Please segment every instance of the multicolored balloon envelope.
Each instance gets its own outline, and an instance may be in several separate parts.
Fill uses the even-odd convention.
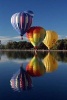
[[[54,57],[49,53],[48,53],[46,57],[43,59],[43,63],[46,68],[46,72],[52,72],[56,70],[58,66],[58,64]]]
[[[13,76],[10,81],[10,84],[13,90],[14,89],[15,91],[28,90],[32,88],[32,81],[29,74],[21,67],[20,66],[20,71],[19,71],[15,74]]]
[[[30,76],[40,76],[44,74],[45,73],[45,69],[44,65],[37,55],[35,55],[31,60],[26,67],[26,70]]]
[[[31,26],[32,22],[32,19],[34,15],[33,11],[29,11],[31,10],[27,11],[26,11],[13,14],[11,18],[11,23],[12,25],[15,29],[16,30],[20,33],[21,39],[22,37],[27,31]]]
[[[30,28],[26,33],[26,35],[29,40],[34,47],[37,48],[38,45],[42,42],[46,35],[46,33],[45,29],[39,26],[34,26]]]
[[[58,39],[58,35],[55,31],[47,30],[46,32],[46,36],[43,41],[43,42],[48,48],[49,49],[54,46]]]

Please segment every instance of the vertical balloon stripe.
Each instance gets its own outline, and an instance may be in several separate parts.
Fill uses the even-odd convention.
[[[28,14],[28,30],[30,27],[30,16]]]
[[[24,31],[25,33],[26,25],[26,15],[25,13],[24,21],[25,25],[24,23]]]
[[[28,20],[28,15],[26,15],[25,18],[25,29],[26,31]]]
[[[18,15],[16,15],[16,25],[18,28]]]
[[[15,16],[15,26],[17,30],[18,26],[17,20],[18,22],[17,17],[17,13]]]
[[[22,25],[24,22],[24,14],[22,14]]]
[[[11,20],[11,24],[13,23],[13,19],[12,21],[13,17],[12,15]]]
[[[22,30],[22,27],[23,19],[21,15],[20,18],[20,24]]]
[[[28,14],[28,29],[29,29],[30,17]]]
[[[14,24],[14,16],[12,16],[11,20],[13,27],[15,27]]]
[[[30,26],[32,21],[31,20],[32,18],[33,17],[29,16],[29,28]]]
[[[19,18],[20,14],[18,12],[17,17],[17,21],[16,26],[17,24],[17,29],[21,28],[20,27],[20,16]]]
[[[16,13],[14,16],[14,25],[16,29]]]
[[[15,24],[17,29],[18,27],[18,15],[17,13],[15,17],[17,17],[15,19]]]
[[[32,22],[32,17],[30,15],[30,20],[29,24],[30,22],[29,26],[29,28]]]
[[[28,23],[26,23],[26,27],[25,32],[26,34],[26,30],[30,29],[28,28],[29,24],[29,17],[28,19]],[[27,17],[28,17],[28,16],[27,15]]]
[[[20,12],[17,16],[17,23],[16,24],[18,29],[20,29]]]
[[[13,24],[16,30],[15,23],[15,18],[16,14],[14,14],[13,19]]]
[[[22,13],[20,13],[19,18],[19,23],[20,27],[19,28],[21,32],[22,26]]]
[[[24,32],[25,24],[25,14],[23,14],[22,18],[23,16],[23,21],[22,26]]]

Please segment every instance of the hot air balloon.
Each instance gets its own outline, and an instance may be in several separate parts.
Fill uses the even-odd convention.
[[[38,76],[36,77],[43,75],[45,73],[45,69],[44,65],[40,59],[39,58],[37,54],[35,54],[33,58],[31,60],[26,67],[26,70],[30,76],[36,76],[34,77]]]
[[[58,39],[58,35],[55,31],[47,30],[46,32],[46,36],[43,41],[43,42],[48,48],[49,49],[54,46]]]
[[[17,30],[20,34],[22,40],[23,38],[22,37],[27,31],[31,26],[32,22],[32,19],[34,15],[33,11],[29,11],[31,10],[27,11],[26,11],[13,14],[11,18],[11,23],[15,30]]]
[[[10,84],[13,90],[18,91],[24,90],[28,90],[32,88],[32,81],[30,75],[22,68],[24,67],[20,67],[20,70],[16,73],[14,74],[10,81]]]
[[[29,40],[34,47],[36,50],[38,46],[41,42],[42,42],[45,37],[46,33],[45,29],[39,26],[34,26],[30,28],[26,33],[26,35]]]
[[[56,70],[58,66],[58,64],[56,60],[50,53],[50,51],[44,59],[43,58],[43,63],[46,69],[46,72],[52,72]]]

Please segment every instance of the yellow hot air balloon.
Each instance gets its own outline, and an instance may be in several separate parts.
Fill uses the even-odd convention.
[[[49,53],[47,55],[43,60],[44,65],[46,69],[46,72],[52,72],[56,70],[58,66],[58,64],[55,58]]]
[[[46,72],[45,67],[41,60],[39,59],[38,55],[35,54],[33,58],[31,60],[26,67],[26,70],[30,76],[40,76],[44,74]]]
[[[43,41],[43,42],[48,48],[49,49],[54,46],[58,39],[58,35],[55,31],[47,30],[46,32],[46,36]]]
[[[34,26],[32,27],[27,31],[26,35],[29,40],[34,47],[36,49],[38,45],[42,42],[46,35],[46,33],[45,29],[39,26]]]

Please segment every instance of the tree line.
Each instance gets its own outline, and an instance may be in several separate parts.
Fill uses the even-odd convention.
[[[8,42],[8,43],[4,45],[2,44],[0,45],[0,49],[34,49],[33,45],[29,42],[25,41],[21,41],[17,42],[15,41],[12,41]],[[61,39],[56,42],[56,44],[50,49],[61,50],[67,50],[67,39]],[[48,49],[45,44],[41,43],[38,47],[38,49],[42,49],[47,50]]]

